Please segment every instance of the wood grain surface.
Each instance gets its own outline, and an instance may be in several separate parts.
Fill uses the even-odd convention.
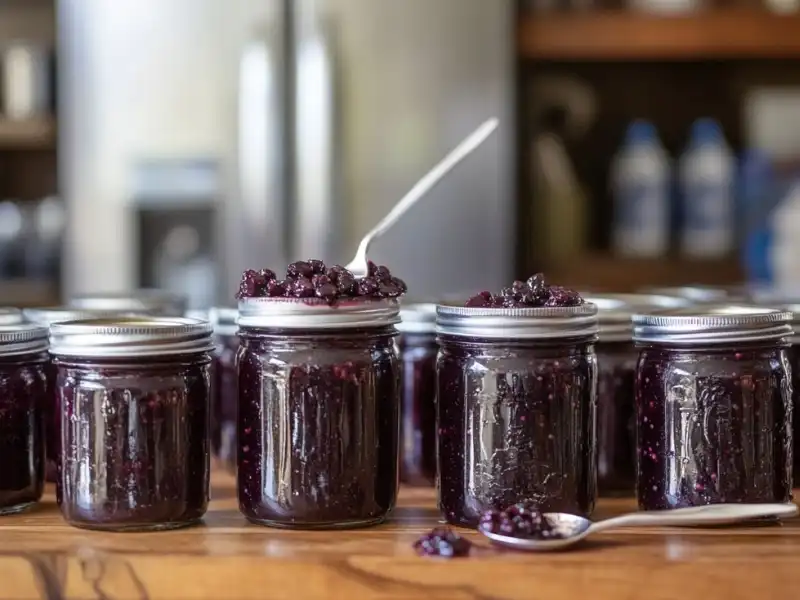
[[[438,522],[433,490],[404,489],[392,519],[380,527],[346,532],[311,532],[275,530],[249,524],[238,514],[233,481],[228,475],[215,473],[212,490],[212,506],[203,526],[170,532],[115,534],[74,529],[62,522],[51,493],[38,508],[25,514],[0,518],[0,600],[67,599],[73,600],[293,599],[475,599],[556,600],[565,599],[696,599],[795,598],[800,591],[800,519],[777,525],[732,528],[667,530],[645,529],[601,534],[581,549],[565,553],[528,555],[492,549],[470,531],[466,533],[481,545],[470,558],[447,560],[416,557],[410,545]],[[603,518],[635,508],[631,499],[601,501],[596,517]]]

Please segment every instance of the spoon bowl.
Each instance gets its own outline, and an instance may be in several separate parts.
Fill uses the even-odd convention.
[[[574,546],[591,534],[609,529],[625,527],[702,526],[733,524],[755,519],[772,518],[788,518],[798,514],[798,507],[792,503],[776,503],[772,504],[720,504],[669,510],[632,513],[597,522],[593,522],[583,517],[566,513],[543,513],[556,535],[546,539],[514,537],[480,530],[492,543],[512,549],[531,552],[554,551]]]

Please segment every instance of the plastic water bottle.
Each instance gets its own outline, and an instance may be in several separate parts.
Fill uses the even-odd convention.
[[[659,139],[654,124],[644,120],[636,120],[629,125],[623,146],[614,158],[611,177],[614,200],[614,220],[613,241],[615,252],[621,256],[638,257],[657,257],[666,254],[669,244],[669,232],[670,160]]]
[[[692,126],[689,144],[680,161],[680,191],[682,202],[683,224],[681,234],[681,251],[686,256],[696,258],[718,258],[728,255],[733,250],[735,234],[735,216],[736,208],[734,195],[735,177],[735,159],[726,142],[719,123],[711,119],[698,119]]]
[[[776,289],[789,290],[793,293],[797,293],[800,288],[800,262],[796,259],[800,252],[800,178],[796,178],[789,186],[777,207],[772,212],[769,219],[772,236],[772,243],[769,249],[769,262],[774,279],[772,283]]]
[[[769,252],[773,242],[773,233],[770,218],[777,205],[782,198],[778,192],[774,167],[769,155],[759,149],[753,148],[745,151],[741,158],[738,175],[738,193],[737,228],[741,251],[742,262],[749,284],[757,286],[771,285],[773,277],[772,267],[769,262]]]

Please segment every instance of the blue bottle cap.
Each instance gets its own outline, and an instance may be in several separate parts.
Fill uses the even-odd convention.
[[[631,122],[628,126],[625,137],[625,144],[634,144],[651,142],[657,138],[657,134],[655,126],[649,121],[641,119],[638,119]]]
[[[690,144],[694,145],[724,142],[724,137],[722,129],[718,121],[710,118],[699,118],[692,124],[690,135]]]

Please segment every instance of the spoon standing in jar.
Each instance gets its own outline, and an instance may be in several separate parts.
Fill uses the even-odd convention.
[[[357,277],[363,277],[367,275],[368,269],[367,252],[372,241],[386,231],[414,204],[438,184],[446,174],[482,144],[496,129],[499,123],[499,119],[493,118],[485,122],[453,150],[415,185],[389,212],[377,225],[364,236],[359,245],[355,257],[346,267]]]
[[[792,503],[767,504],[718,504],[669,510],[632,513],[593,523],[588,519],[575,515],[564,513],[543,513],[545,518],[551,527],[550,536],[546,538],[508,536],[483,530],[479,530],[493,543],[515,550],[536,552],[561,550],[575,545],[591,534],[614,528],[633,527],[682,526],[696,526],[730,524],[760,518],[785,518],[795,516],[798,512],[798,507]]]

